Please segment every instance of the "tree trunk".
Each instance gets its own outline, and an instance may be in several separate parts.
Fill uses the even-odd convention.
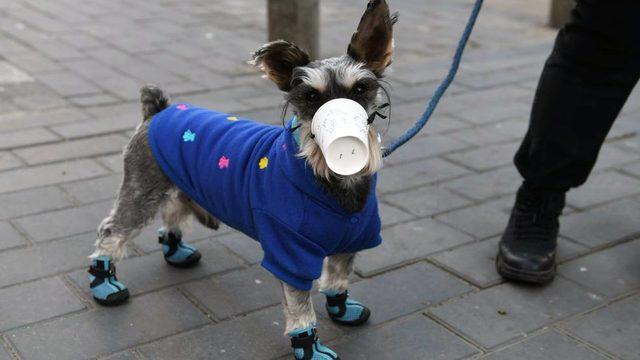
[[[294,43],[307,51],[313,60],[319,56],[319,0],[268,0],[268,35],[269,41],[281,39]]]
[[[574,0],[551,0],[550,12],[549,21],[549,26],[556,28],[560,28],[568,22],[570,18],[570,11],[574,8],[576,1]]]

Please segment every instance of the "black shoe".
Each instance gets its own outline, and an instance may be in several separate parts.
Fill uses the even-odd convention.
[[[559,230],[559,217],[565,204],[565,191],[533,191],[521,186],[518,192],[515,204],[508,223],[499,245],[499,251],[496,261],[497,271],[503,278],[524,282],[542,284],[551,281],[556,273],[556,258],[557,238]]]

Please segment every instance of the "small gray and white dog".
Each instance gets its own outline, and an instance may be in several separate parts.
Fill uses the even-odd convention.
[[[293,155],[311,169],[318,186],[340,206],[346,220],[355,219],[350,215],[361,212],[375,196],[375,174],[382,164],[381,150],[377,132],[372,124],[369,128],[369,160],[367,166],[357,174],[349,176],[339,176],[329,169],[311,131],[311,119],[320,106],[332,99],[347,98],[357,102],[370,112],[375,111],[385,93],[381,83],[383,72],[391,63],[393,50],[392,27],[398,17],[390,14],[386,0],[371,0],[352,38],[345,56],[314,61],[302,50],[293,44],[281,40],[266,44],[254,53],[252,63],[263,71],[285,94],[286,101],[296,116],[297,126],[287,128],[286,132],[295,133],[297,153]],[[182,240],[182,227],[191,216],[207,227],[217,230],[220,218],[225,220],[234,214],[214,214],[174,183],[158,162],[149,140],[151,125],[157,114],[170,107],[168,99],[156,86],[146,86],[140,91],[144,117],[124,151],[124,177],[112,211],[100,224],[90,269],[90,285],[93,296],[98,302],[109,305],[119,304],[128,298],[129,294],[125,286],[116,279],[113,263],[122,258],[127,243],[160,212],[163,224],[160,237],[165,259],[171,265],[185,267],[193,265],[200,260],[201,254]],[[276,274],[282,281],[284,306],[286,318],[286,334],[290,336],[296,359],[338,359],[337,355],[318,341],[315,331],[316,316],[313,309],[309,289]],[[326,252],[319,280],[319,290],[327,295],[327,310],[331,319],[342,325],[360,325],[368,319],[370,312],[365,306],[347,297],[348,275],[353,271],[354,252],[342,253]],[[376,204],[375,211],[379,232],[379,221]],[[274,274],[279,272],[266,266]]]

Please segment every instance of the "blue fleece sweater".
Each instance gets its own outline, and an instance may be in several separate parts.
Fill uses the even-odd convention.
[[[298,145],[293,137],[290,122],[285,128],[261,124],[186,104],[178,104],[169,107],[153,117],[149,131],[149,140],[154,157],[165,174],[194,201],[224,223],[259,241],[264,251],[263,266],[278,278],[300,290],[310,290],[313,280],[320,277],[324,257],[339,253],[351,253],[377,246],[381,243],[380,231],[381,225],[375,193],[375,175],[369,199],[360,213],[349,214],[321,186],[304,160],[297,157]]]

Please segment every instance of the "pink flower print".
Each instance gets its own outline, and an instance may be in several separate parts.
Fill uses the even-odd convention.
[[[218,165],[220,169],[228,168],[230,160],[225,156],[221,156],[218,162]]]
[[[283,151],[286,151],[287,147],[285,143],[283,143],[281,147]]]
[[[188,106],[184,104],[180,104],[176,106],[177,109],[183,111],[188,109]]]

